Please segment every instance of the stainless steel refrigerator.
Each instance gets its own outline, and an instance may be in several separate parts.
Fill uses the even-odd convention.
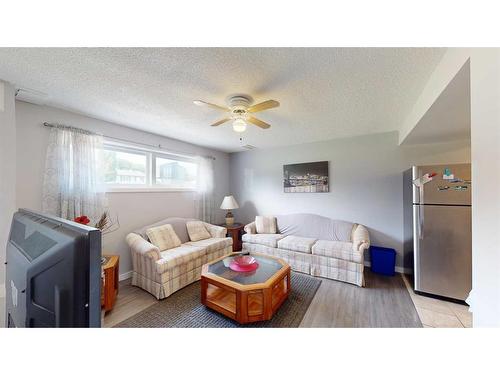
[[[471,233],[471,171],[470,164],[446,164],[448,165],[416,166],[404,173],[405,198],[405,253],[408,249],[413,255],[414,279],[414,287],[416,291],[465,301],[471,289],[471,267],[472,254]]]

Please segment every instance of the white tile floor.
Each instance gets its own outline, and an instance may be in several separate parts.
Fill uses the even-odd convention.
[[[425,328],[472,328],[472,314],[468,310],[468,306],[432,298],[415,294],[407,275],[403,275],[403,279],[422,323]]]

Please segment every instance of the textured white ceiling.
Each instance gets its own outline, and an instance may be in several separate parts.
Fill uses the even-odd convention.
[[[373,133],[398,130],[446,49],[404,48],[178,48],[27,48],[0,48],[0,78],[23,88],[29,88],[49,94],[49,105],[74,111],[97,118],[193,143],[226,151],[240,151],[242,143],[264,148]],[[252,126],[244,133],[242,142],[229,124],[214,128],[207,125],[222,117],[221,113],[193,105],[192,100],[199,99],[223,105],[225,97],[232,93],[248,93],[258,102],[269,99],[280,100],[281,107],[257,114],[259,118],[272,124],[271,130],[263,130]]]
[[[468,61],[459,71],[424,115],[404,140],[401,144],[416,144],[439,143],[454,141],[470,140],[471,124],[470,80],[470,66]]]

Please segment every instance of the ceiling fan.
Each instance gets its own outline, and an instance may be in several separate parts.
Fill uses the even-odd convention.
[[[251,96],[244,94],[234,94],[227,97],[226,101],[227,107],[225,107],[199,100],[195,100],[194,104],[220,110],[228,113],[226,117],[210,125],[213,126],[218,126],[229,121],[233,121],[233,130],[237,132],[245,132],[248,123],[255,125],[263,129],[268,129],[271,125],[252,116],[252,113],[254,113],[269,109],[278,107],[280,103],[274,100],[269,100],[253,105],[253,99]]]

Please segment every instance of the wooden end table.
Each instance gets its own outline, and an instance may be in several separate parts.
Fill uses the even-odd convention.
[[[244,226],[244,225],[240,223],[236,223],[232,225],[220,224],[217,225],[227,229],[227,237],[231,237],[233,240],[233,252],[238,252],[242,250],[242,240],[241,238]]]
[[[106,262],[102,266],[103,275],[101,293],[101,305],[102,309],[106,312],[110,311],[113,307],[115,303],[119,288],[119,255],[102,255],[106,258]]]
[[[291,290],[290,279],[290,266],[281,259],[259,254],[253,254],[260,266],[253,272],[237,272],[230,269],[231,257],[237,256],[233,254],[219,258],[203,266],[201,276],[201,303],[210,308],[242,324],[271,319],[273,315],[287,298]]]

